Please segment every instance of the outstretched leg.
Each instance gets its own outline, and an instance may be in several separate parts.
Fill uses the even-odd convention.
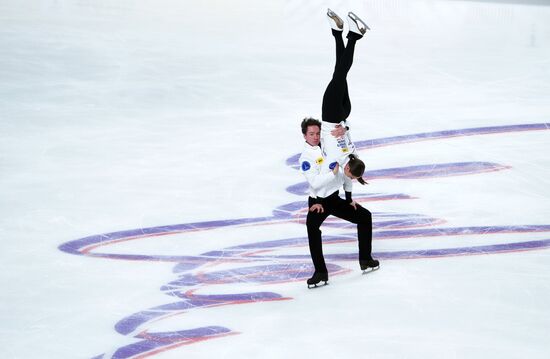
[[[323,97],[322,114],[322,121],[333,123],[338,123],[347,119],[351,111],[351,105],[346,78],[349,71],[353,63],[354,52],[356,41],[362,38],[362,37],[369,28],[361,19],[351,12],[348,15],[349,26],[350,30],[347,35],[348,41],[347,45],[344,47],[341,30],[344,26],[336,26],[337,22],[333,20],[335,16],[341,21],[342,20],[329,9],[328,15],[331,22],[332,32],[336,42],[336,64],[332,79],[329,83]]]
[[[345,45],[344,44],[342,35],[342,31],[339,31],[332,29],[332,34],[335,39],[336,60],[335,67],[335,71],[340,62],[345,49]]]
[[[322,110],[322,120],[326,122],[337,123],[346,120],[351,111],[351,105],[346,78],[349,71],[353,63],[354,50],[356,41],[362,36],[351,32],[347,34],[348,40],[347,46],[344,46],[341,31],[332,30],[336,45],[336,63],[332,79],[327,86],[323,97]]]

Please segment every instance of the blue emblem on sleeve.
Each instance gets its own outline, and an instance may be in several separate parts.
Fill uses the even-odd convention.
[[[332,171],[336,166],[337,162],[334,162],[330,164],[329,167]]]
[[[304,161],[301,166],[303,172],[304,171],[308,171],[311,167],[310,163],[308,161]]]

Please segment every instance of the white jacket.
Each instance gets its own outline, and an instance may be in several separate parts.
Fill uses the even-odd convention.
[[[343,186],[345,191],[352,192],[352,180],[343,174],[343,168],[347,162],[340,166],[338,173],[335,176],[332,170],[336,162],[329,163],[324,157],[320,146],[312,146],[305,142],[303,151],[299,159],[300,171],[305,177],[309,185],[309,193],[310,197],[315,198],[319,197],[324,198],[339,190]]]
[[[352,154],[356,154],[356,149],[347,130],[343,136],[335,137],[330,132],[338,125],[346,126],[346,122],[334,123],[323,121],[321,128],[321,145],[327,160],[332,163],[332,162],[337,161],[342,168],[348,160],[348,155]]]

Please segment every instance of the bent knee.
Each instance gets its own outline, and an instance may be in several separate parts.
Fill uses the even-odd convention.
[[[372,223],[372,213],[367,209],[363,207],[363,210],[361,214],[361,222],[365,222]]]

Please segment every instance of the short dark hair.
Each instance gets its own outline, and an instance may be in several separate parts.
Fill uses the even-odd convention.
[[[319,120],[309,117],[307,117],[302,120],[301,125],[302,134],[304,134],[305,135],[309,126],[317,126],[320,130],[321,128],[321,123]]]
[[[354,177],[357,177],[357,181],[362,184],[364,185],[366,183],[362,177],[362,174],[363,176],[365,170],[365,166],[364,162],[354,155],[350,153],[349,158],[349,169],[351,173]]]

